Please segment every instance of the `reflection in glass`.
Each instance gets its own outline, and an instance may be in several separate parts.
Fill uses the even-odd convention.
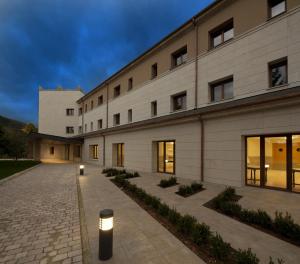
[[[164,172],[164,142],[158,142],[158,171],[160,172]]]
[[[258,137],[250,137],[248,138],[247,139],[247,184],[254,185],[260,185],[260,138]]]
[[[300,192],[300,135],[295,135],[293,136],[292,137],[292,187],[293,191],[295,191]]]
[[[174,173],[174,142],[166,142],[166,155],[165,164],[166,172],[169,173]]]
[[[265,165],[270,168],[266,171],[265,180],[265,185],[270,187],[287,188],[287,184],[286,180],[287,178],[286,167],[287,169],[286,162],[286,141],[287,141],[286,137],[265,137]]]
[[[158,172],[169,173],[174,173],[175,171],[175,165],[174,167],[175,161],[174,157],[175,151],[175,142],[173,141],[167,141],[163,142],[158,142],[158,158],[157,156],[158,162]]]
[[[124,143],[120,143],[118,144],[117,145],[117,166],[119,167],[123,167],[124,165]]]

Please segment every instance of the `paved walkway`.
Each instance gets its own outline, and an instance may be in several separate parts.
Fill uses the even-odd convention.
[[[114,210],[114,251],[113,258],[105,262],[111,264],[167,264],[196,263],[200,264],[204,262],[200,259],[168,231],[111,182],[110,180],[100,173],[101,168],[91,165],[87,165],[85,171],[85,175],[80,177],[80,183],[84,206],[85,215],[91,252],[92,263],[101,263],[98,260],[98,218],[100,209],[111,208]]]
[[[174,193],[178,190],[178,186],[163,189],[157,186],[162,176],[147,173],[138,178],[131,179],[130,181],[136,183],[139,187],[144,188],[147,192],[159,197],[165,202],[171,206],[175,206],[180,213],[187,213],[196,217],[200,222],[204,222],[210,226],[212,230],[217,232],[236,249],[240,248],[245,249],[251,248],[257,255],[260,259],[262,263],[268,263],[269,257],[284,259],[287,264],[300,264],[300,248],[283,241],[249,226],[202,206],[205,203],[214,197],[223,190],[225,186],[207,183],[204,185],[207,189],[188,198],[184,198]],[[283,211],[287,210],[298,219],[299,211],[300,195],[268,190],[260,190],[246,187],[237,191],[247,198],[242,198],[241,203],[245,205],[244,199],[249,203],[249,208],[262,208],[268,211],[276,210],[277,206]],[[255,202],[255,195],[259,200],[259,207]],[[262,200],[266,197],[265,204]],[[185,184],[192,181],[184,181]]]
[[[82,258],[79,215],[77,195],[76,176],[76,169],[75,165],[69,164],[57,164],[55,165],[42,165],[35,168],[16,178],[10,180],[0,185],[0,263],[11,264],[32,263],[82,263]]]

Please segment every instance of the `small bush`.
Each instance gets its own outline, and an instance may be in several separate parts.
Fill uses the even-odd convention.
[[[241,249],[237,252],[236,256],[237,262],[237,264],[257,264],[259,263],[259,259],[257,258],[256,254],[253,253],[250,248],[247,250],[241,250]]]
[[[223,213],[227,215],[239,217],[242,209],[240,205],[238,203],[230,202],[223,202],[219,204],[219,208]]]
[[[133,176],[136,177],[140,177],[139,173],[138,172],[134,172]]]
[[[236,193],[235,189],[231,187],[227,187],[223,192],[222,194],[221,192],[222,199],[225,201],[233,201],[236,195]]]
[[[284,264],[285,262],[281,259],[277,259],[277,264]],[[273,257],[270,257],[269,262],[269,264],[275,264],[275,263],[272,258]]]
[[[170,209],[168,205],[164,203],[161,203],[158,208],[158,212],[161,216],[166,217],[169,213]]]
[[[191,186],[185,185],[180,185],[178,189],[178,194],[184,196],[191,195],[193,192],[193,190]]]
[[[209,226],[203,223],[201,224],[198,223],[194,225],[192,232],[192,238],[193,242],[197,244],[199,246],[207,242],[211,234]]]
[[[164,188],[172,186],[177,184],[177,178],[172,176],[173,177],[171,177],[168,179],[162,179],[159,184],[159,186]]]
[[[203,185],[201,183],[193,182],[191,185],[192,190],[195,192],[203,189]]]
[[[181,218],[181,217],[180,213],[177,212],[175,208],[171,209],[170,208],[168,215],[168,219],[172,224],[177,225],[179,222]]]
[[[150,206],[154,209],[158,209],[158,208],[160,204],[160,199],[154,196],[146,194],[145,198],[144,199],[145,203],[149,206]]]
[[[179,231],[186,235],[190,235],[192,232],[194,227],[197,222],[197,220],[192,216],[185,214],[187,215],[182,216],[180,220],[177,225]]]
[[[290,214],[286,213],[285,217],[281,212],[276,212],[275,218],[274,221],[274,229],[279,233],[284,236],[300,243],[300,227],[299,225],[295,223]]]
[[[212,236],[210,240],[211,244],[211,254],[216,258],[220,260],[226,260],[228,257],[231,251],[231,247],[229,243],[224,242],[222,238],[219,234],[214,235],[216,236]]]

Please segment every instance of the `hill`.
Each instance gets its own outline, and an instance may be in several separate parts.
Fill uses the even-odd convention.
[[[15,120],[11,119],[5,117],[0,115],[0,127],[1,127],[7,131],[11,132],[14,131],[20,131],[26,124],[20,121]]]

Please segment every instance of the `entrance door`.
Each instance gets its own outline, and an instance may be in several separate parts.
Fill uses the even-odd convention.
[[[292,138],[292,190],[298,192],[300,192],[300,135],[293,135]]]
[[[158,172],[174,174],[175,172],[175,141],[159,141],[161,142],[157,142],[157,150],[158,148],[157,155],[157,159],[158,163],[157,168],[158,166]]]

